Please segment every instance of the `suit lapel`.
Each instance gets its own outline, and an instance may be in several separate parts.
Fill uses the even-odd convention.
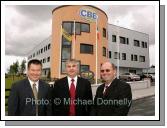
[[[27,96],[33,98],[34,97],[32,89],[29,81],[28,78],[27,78],[25,82],[25,92],[29,95]]]
[[[106,84],[102,84],[100,89],[99,92],[100,97],[103,97],[103,93],[105,85]]]
[[[110,96],[111,94],[112,96],[115,91],[115,87],[117,84],[116,85],[117,81],[117,78],[115,78],[112,82],[108,88],[106,93],[106,97]],[[103,89],[104,89],[104,88],[103,87]]]
[[[79,92],[81,92],[80,89],[81,91],[82,87],[80,83],[82,83],[79,81],[81,81],[80,77],[77,78],[76,89],[76,99],[78,96]]]
[[[39,79],[38,92],[38,99],[41,99],[44,93],[43,90],[44,92],[43,86],[41,81]]]
[[[65,89],[62,90],[68,99],[70,96],[69,89],[69,85],[67,77],[66,76],[63,82],[63,88]]]

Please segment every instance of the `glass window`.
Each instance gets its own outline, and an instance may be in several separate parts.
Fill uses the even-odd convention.
[[[68,33],[71,34],[72,32],[72,22],[64,22],[63,25],[64,30]]]
[[[118,59],[119,58],[120,60],[120,53],[116,52],[114,52],[114,59]]]
[[[145,62],[145,56],[140,56],[139,59],[140,62]]]
[[[45,46],[46,52],[47,50],[47,46]]]
[[[107,29],[103,28],[103,37],[106,37],[106,30]]]
[[[90,30],[90,25],[86,23],[81,23],[81,31],[84,32],[88,32],[89,34]]]
[[[85,44],[80,44],[80,53],[84,53],[93,54],[93,45]]]
[[[48,44],[48,49],[50,49],[50,44]]]
[[[112,42],[116,42],[116,35],[112,35]]]
[[[122,60],[126,60],[126,53],[122,53]]]
[[[107,48],[103,47],[103,56],[106,56],[106,49]]]
[[[69,42],[64,36],[62,39],[62,45],[67,45],[71,46],[71,42]]]
[[[137,55],[134,55],[134,61],[138,61],[138,59]]]
[[[80,23],[77,23],[76,21],[75,26],[75,33],[76,35],[80,35],[81,34],[81,30]],[[74,23],[72,23],[72,35],[74,32],[74,25],[73,27]]]
[[[133,54],[131,54],[131,61],[133,61]]]
[[[47,62],[50,62],[50,57],[48,57],[47,60]]]
[[[142,40],[142,48],[146,47],[145,46],[145,44]]]
[[[64,73],[65,73],[65,61],[62,61],[61,66],[61,72]]]
[[[89,71],[90,69],[89,70],[90,66],[88,65],[81,65],[80,68],[81,68],[81,72],[85,71]]]
[[[139,40],[134,40],[134,46],[140,47],[140,43]]]
[[[120,35],[120,43],[125,44],[126,44],[126,42],[125,37],[121,37]]]
[[[129,38],[127,38],[127,40],[126,44],[129,44]]]
[[[63,46],[62,49],[62,59],[70,59],[71,55],[71,47],[69,46]]]
[[[112,58],[112,53],[113,52],[109,51],[109,58]]]
[[[43,63],[45,63],[45,57],[43,60]]]
[[[41,50],[41,53],[43,53],[43,47]]]
[[[147,42],[145,42],[145,48],[147,48]]]

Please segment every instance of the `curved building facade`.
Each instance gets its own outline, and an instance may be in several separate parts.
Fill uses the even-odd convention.
[[[79,5],[71,6],[73,5],[69,5],[67,6],[61,6],[57,8],[55,8],[52,12],[52,27],[51,58],[52,58],[51,65],[51,77],[54,78],[60,78],[64,76],[65,74],[65,61],[68,59],[72,58],[78,60],[79,66],[80,64],[80,72],[83,71],[93,71],[96,77],[96,71],[98,75],[97,77],[100,78],[100,67],[101,63],[107,60],[108,42],[108,18],[105,12],[93,6],[87,6],[89,5],[83,6]],[[59,67],[61,68],[56,68]]]
[[[96,7],[92,6],[76,5],[67,5],[65,6],[60,6],[56,8],[52,11],[52,35],[50,36],[35,47],[28,53],[28,60],[34,59],[38,59],[42,62],[43,66],[43,70],[42,77],[60,78],[65,76],[65,64],[66,60],[72,58],[78,60],[80,67],[80,72],[85,71],[92,71],[94,74],[94,78],[97,80],[96,78],[100,79],[100,66],[104,61],[108,60],[118,66],[117,74],[130,73],[128,72],[139,74],[143,72],[149,68],[150,61],[149,56],[149,35],[145,33],[114,25],[108,23],[108,18],[105,12]]]

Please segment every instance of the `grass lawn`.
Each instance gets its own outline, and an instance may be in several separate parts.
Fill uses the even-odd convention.
[[[7,77],[9,78],[5,78],[5,89],[10,89],[12,84],[13,83],[19,80],[24,79],[24,77],[20,77],[14,76],[14,80],[12,76]]]
[[[5,89],[11,89],[12,83],[13,83],[19,80],[23,79],[25,78],[21,76],[21,77],[14,76],[14,80],[12,76],[7,77],[9,78],[5,78]],[[9,96],[10,92],[11,91],[5,91],[5,96]],[[5,111],[9,110],[8,109],[8,106],[5,106]],[[8,101],[8,98],[5,99],[5,105]]]

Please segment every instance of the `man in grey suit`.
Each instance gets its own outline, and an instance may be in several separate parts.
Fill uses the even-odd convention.
[[[10,95],[8,101],[8,115],[11,116],[44,116],[48,115],[48,116],[52,114],[51,95],[51,89],[48,84],[41,80],[40,81],[40,77],[42,72],[42,64],[39,60],[35,59],[28,61],[28,67],[27,78],[17,82],[12,85]]]

